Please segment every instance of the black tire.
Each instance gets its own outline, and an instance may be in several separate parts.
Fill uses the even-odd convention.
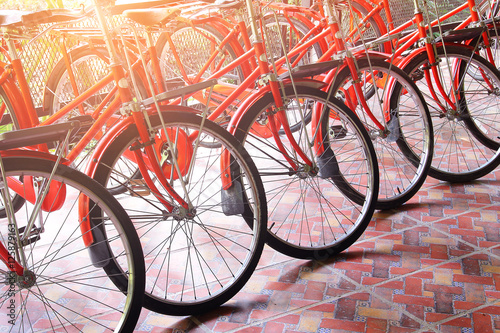
[[[187,193],[183,192],[179,179],[170,179],[175,189],[185,199],[189,196],[194,207],[182,218],[183,208],[170,214],[144,183],[131,182],[126,175],[134,172],[138,167],[123,155],[139,139],[136,126],[129,127],[111,143],[99,162],[94,178],[103,185],[117,181],[129,191],[118,197],[134,222],[140,236],[145,255],[147,282],[146,286],[145,307],[156,312],[172,315],[191,315],[211,310],[227,301],[239,291],[251,276],[259,260],[264,244],[265,228],[267,221],[267,208],[263,187],[254,164],[239,142],[225,130],[209,120],[205,120],[201,140],[207,141],[209,137],[231,152],[231,172],[233,183],[224,191],[221,184],[220,148],[209,148],[199,145],[196,151],[193,170],[185,182]],[[199,129],[203,121],[201,117],[193,113],[168,111],[162,113],[166,128],[176,132],[177,144],[173,143],[178,152],[181,147],[194,146],[181,140],[184,134]],[[189,259],[189,249],[180,247],[187,240],[194,248],[192,268],[200,270],[196,276],[190,271],[185,272]],[[162,128],[159,115],[155,114],[150,119],[154,129]],[[190,294],[191,281],[195,286],[196,295]],[[158,148],[166,143],[157,136]],[[158,186],[163,196],[172,201],[162,188]],[[219,279],[221,285],[214,285],[214,278]],[[162,159],[169,166],[172,159]],[[203,255],[210,252],[212,260]],[[224,267],[230,267],[230,271],[225,271]],[[164,170],[167,177],[171,173]],[[218,244],[226,243],[224,248]],[[179,109],[171,106],[170,110]],[[126,171],[129,165],[130,173]]]
[[[139,239],[130,219],[118,202],[101,185],[78,171],[60,164],[54,174],[52,180],[64,183],[64,190],[60,189],[50,193],[44,199],[42,209],[37,213],[40,219],[34,222],[37,227],[43,222],[43,230],[39,235],[39,239],[32,233],[28,239],[29,244],[15,250],[24,252],[28,264],[23,272],[25,276],[35,277],[28,282],[24,277],[24,285],[20,282],[14,282],[10,285],[15,295],[11,298],[7,292],[3,292],[0,310],[4,315],[8,305],[14,300],[16,307],[16,315],[12,329],[16,331],[32,331],[38,317],[49,322],[43,327],[57,327],[72,330],[76,328],[83,331],[96,329],[113,332],[133,332],[142,308],[145,278],[144,273],[144,259]],[[39,197],[45,180],[49,179],[54,165],[52,161],[42,159],[5,157],[3,163],[7,177],[18,179],[23,178],[27,184],[29,177],[35,177],[35,195]],[[33,211],[34,205],[28,204],[16,214],[16,221],[19,232],[21,233]],[[83,242],[81,224],[87,217],[92,227],[91,231],[96,240],[90,247],[86,247]],[[78,203],[83,193],[89,199],[88,214],[80,215],[81,207]],[[7,231],[14,227],[7,228],[7,219],[2,219],[0,240],[6,241]],[[55,210],[60,193],[64,193],[64,204]],[[15,278],[16,274],[8,276]]]
[[[75,78],[78,94],[80,94],[95,86],[97,82],[109,75],[110,71],[110,61],[108,52],[105,46],[91,45],[84,44],[71,50],[68,54],[69,61]],[[67,104],[75,99],[75,92],[70,80],[70,74],[68,73],[65,60],[59,60],[50,73],[44,90],[43,103],[44,116],[53,115]],[[91,121],[90,116],[97,107],[102,103],[105,98],[115,87],[115,82],[111,79],[108,84],[103,86],[74,110],[69,112],[66,116],[68,118],[86,116],[82,121]],[[142,80],[142,76],[136,71],[134,77],[137,84],[137,92],[142,98],[147,96],[146,84]],[[129,84],[131,88],[133,87],[131,78]],[[124,58],[126,56],[121,54],[119,55]]]
[[[433,131],[431,118],[425,101],[418,88],[402,70],[380,59],[361,58],[357,60],[357,68],[360,78],[363,92],[371,91],[364,95],[367,105],[377,119],[385,128],[381,131],[369,117],[353,92],[353,82],[351,73],[348,67],[344,67],[338,74],[330,88],[335,97],[344,99],[349,98],[355,107],[355,112],[369,131],[376,151],[380,175],[380,186],[376,209],[390,209],[398,207],[412,198],[425,181],[432,161],[433,151]],[[382,110],[389,107],[391,112],[391,119],[386,123]]]
[[[315,154],[309,144],[310,126],[304,124],[301,130],[293,133],[301,148],[314,163],[312,168],[308,168],[296,155],[285,136],[280,136],[288,155],[299,168],[294,171],[278,149],[273,138],[256,135],[252,128],[253,124],[269,127],[268,110],[274,108],[274,99],[271,93],[266,94],[247,110],[241,120],[235,134],[236,138],[241,141],[259,167],[259,171],[264,183],[269,210],[267,243],[275,249],[292,257],[321,260],[334,256],[344,250],[360,237],[370,221],[373,213],[378,192],[378,169],[372,143],[359,119],[339,101],[333,98],[327,100],[327,95],[318,89],[296,85],[297,97],[292,87],[286,87],[284,100],[293,108],[300,104],[310,107],[328,106],[320,122],[322,137],[318,137],[318,144],[325,152]],[[343,191],[354,189],[364,194],[364,201],[360,204],[349,199]],[[336,115],[337,120],[334,124],[330,115]]]
[[[456,87],[459,98],[455,103],[456,113],[446,104],[446,113],[442,112],[439,106],[429,92],[422,67],[428,65],[428,56],[424,53],[416,56],[403,69],[410,75],[422,92],[428,105],[433,122],[435,142],[433,161],[429,171],[429,175],[440,180],[452,182],[464,182],[474,180],[486,175],[495,169],[500,163],[499,139],[500,135],[500,116],[497,112],[500,108],[500,74],[497,69],[484,59],[470,51],[467,47],[459,45],[451,46],[446,45],[446,50],[441,46],[437,48],[438,69],[441,76],[445,91],[450,92],[450,82],[461,82],[460,86]],[[484,81],[483,74],[479,80],[477,74],[480,70],[489,80]],[[453,76],[453,81],[450,80],[450,72]]]

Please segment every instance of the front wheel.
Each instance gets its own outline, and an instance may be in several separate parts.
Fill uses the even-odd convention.
[[[429,175],[440,180],[452,182],[462,182],[474,180],[488,174],[500,164],[500,120],[498,112],[500,108],[500,74],[497,69],[484,59],[473,53],[465,46],[438,46],[436,56],[436,68],[439,75],[439,82],[443,87],[444,95],[437,89],[438,85],[434,76],[430,75],[428,57],[425,52],[416,56],[404,68],[417,85],[424,96],[430,111],[434,128],[434,155]],[[444,101],[446,96],[452,101],[453,105]],[[425,79],[430,76],[431,84]],[[437,92],[433,95],[430,88]]]
[[[119,185],[128,189],[117,197],[125,208],[137,229],[143,248],[146,264],[146,289],[145,306],[152,311],[172,315],[189,315],[206,312],[226,302],[241,289],[253,273],[263,249],[267,214],[267,207],[262,185],[254,164],[239,142],[220,126],[193,113],[169,111],[161,113],[165,125],[163,129],[159,114],[151,116],[150,121],[155,132],[154,145],[164,173],[177,193],[190,205],[187,209],[175,203],[158,181],[153,172],[143,173],[141,178],[133,177],[138,167],[137,155],[149,158],[136,146],[140,139],[135,125],[128,128],[110,144],[100,160],[93,179],[108,187]],[[176,207],[169,211],[163,200],[173,203]]]
[[[254,125],[272,132],[269,116],[277,111],[274,99],[271,93],[265,95],[253,104],[245,113],[236,130],[235,137],[241,141],[259,167],[259,172],[263,180],[269,208],[267,243],[276,250],[293,257],[319,260],[334,256],[344,250],[360,237],[370,221],[373,213],[378,192],[378,168],[372,143],[359,119],[339,101],[333,98],[328,99],[327,94],[317,89],[296,85],[296,90],[291,87],[287,87],[283,98],[286,115],[300,112],[304,115],[317,111],[320,115],[309,122],[304,121],[298,130],[293,132],[294,139],[313,164],[306,164],[293,147],[285,134],[280,135],[278,130],[279,140],[283,147],[281,151],[272,136],[259,135],[252,129]],[[351,200],[346,192],[362,193],[360,201]],[[313,141],[317,141],[317,147],[310,146]],[[316,129],[312,128],[314,123],[318,125]],[[291,161],[287,160],[283,152]]]
[[[416,86],[402,70],[380,59],[361,58],[357,60],[357,67],[359,78],[359,84],[364,96],[358,96],[354,90],[354,84],[351,72],[348,67],[344,67],[336,76],[331,86],[332,93],[352,108],[370,133],[376,151],[380,174],[380,187],[377,205],[377,209],[390,209],[398,207],[411,199],[420,188],[426,179],[432,161],[433,151],[433,129],[430,114],[424,99]],[[371,112],[378,122],[373,121],[359,101],[362,97]],[[382,130],[379,125],[383,126]]]

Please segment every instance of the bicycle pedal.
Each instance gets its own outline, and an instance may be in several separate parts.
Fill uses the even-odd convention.
[[[142,179],[131,179],[129,182],[129,191],[131,196],[136,197],[142,197],[147,196],[151,194],[151,192],[145,181]]]
[[[331,178],[339,174],[340,172],[337,160],[334,153],[329,146],[320,156],[318,156],[316,160],[318,168],[318,175],[324,179]]]
[[[336,139],[345,138],[347,134],[347,129],[346,129],[341,125],[334,125],[330,127],[331,133],[334,139]]]
[[[35,242],[41,239],[40,235],[42,231],[41,228],[39,228],[34,226],[31,230],[29,238],[23,240],[21,244],[22,246],[26,246]],[[22,239],[23,238],[26,228],[25,226],[18,228],[20,239]]]

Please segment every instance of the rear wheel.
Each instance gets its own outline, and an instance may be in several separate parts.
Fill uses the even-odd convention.
[[[269,59],[273,58],[278,59],[285,55],[284,51],[288,52],[297,45],[297,44],[304,36],[310,32],[310,27],[300,20],[291,16],[286,16],[278,14],[275,16],[273,15],[264,17],[262,23],[266,33],[266,44],[268,51],[268,57]],[[296,65],[302,65],[316,62],[319,57],[323,54],[323,51],[320,43],[314,43],[307,51],[300,55],[303,57],[297,61],[296,57],[291,57],[290,62],[293,63],[297,62]],[[314,38],[313,34],[308,40]],[[249,36],[251,33],[250,28],[248,32]]]
[[[383,35],[386,31],[384,23],[381,17],[376,13],[371,17],[367,19],[365,23],[361,24],[362,20],[365,20],[371,10],[371,5],[364,2],[358,1],[354,2],[350,1],[340,1],[336,4],[336,8],[340,14],[340,26],[346,39],[346,43],[350,45],[362,45],[370,42]],[[375,50],[383,52],[390,52],[390,44],[386,43],[378,46]]]
[[[9,192],[17,191],[28,198],[33,194],[33,201],[27,199],[25,205],[15,213],[15,219],[0,218],[0,240],[23,267],[24,271],[22,276],[0,268],[0,315],[11,320],[9,328],[17,332],[30,332],[44,328],[71,331],[133,332],[141,311],[144,289],[144,260],[137,234],[129,218],[117,201],[99,184],[76,170],[60,165],[51,177],[54,162],[42,159],[6,157],[2,159],[9,184]],[[17,233],[27,236],[23,246],[14,241]],[[94,241],[89,247],[84,244],[84,239],[92,234]],[[26,229],[29,220],[35,217],[34,224],[29,234]],[[87,198],[88,206],[85,211],[78,203]],[[50,191],[43,197],[50,179]],[[36,202],[42,203],[41,210],[36,209]],[[2,205],[5,198],[5,190],[2,190]],[[24,266],[20,253],[26,260]],[[83,227],[87,221],[90,227]]]
[[[174,50],[170,45],[166,34],[160,35],[155,46],[158,53],[163,76],[166,80],[167,90],[171,90],[175,88],[186,84],[186,76],[193,79],[196,75],[201,74],[201,80],[203,80],[241,55],[237,53],[230,44],[223,45],[218,54],[209,65],[205,72],[201,73],[203,66],[206,65],[212,54],[218,49],[225,36],[224,36],[215,28],[207,24],[196,25],[193,27],[186,24],[179,23],[170,37],[175,48]],[[242,68],[238,66],[221,77],[221,81],[231,84],[238,84],[243,81],[245,77]],[[177,54],[180,59],[175,59]]]
[[[437,48],[437,54],[439,79],[444,88],[446,95],[451,101],[455,101],[452,108],[449,104],[444,102],[444,96],[437,91],[437,85],[432,75],[432,85],[426,81],[425,71],[429,66],[428,58],[425,52],[416,56],[404,69],[416,83],[424,96],[430,111],[434,128],[434,155],[429,175],[441,180],[453,182],[459,182],[470,181],[485,176],[497,167],[500,163],[500,115],[498,111],[500,107],[500,74],[497,69],[484,59],[470,52],[466,47],[454,46],[446,46],[446,51],[442,46]],[[436,88],[438,101],[432,96],[428,86]],[[449,92],[456,91],[455,97]]]

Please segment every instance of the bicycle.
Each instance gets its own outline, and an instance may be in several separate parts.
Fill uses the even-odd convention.
[[[499,103],[496,92],[499,86],[500,74],[491,62],[494,60],[488,51],[488,60],[478,56],[478,41],[468,46],[457,42],[481,38],[488,45],[485,35],[488,30],[482,26],[464,30],[465,24],[480,20],[474,10],[475,1],[469,0],[467,3],[441,18],[443,19],[462,9],[471,8],[471,17],[458,26],[451,34],[445,34],[435,40],[424,38],[424,47],[415,50],[402,59],[398,65],[409,74],[422,91],[429,106],[435,128],[435,137],[436,151],[429,174],[438,179],[453,182],[470,181],[485,176],[500,164],[497,138],[498,128],[495,112],[487,111]],[[402,46],[396,50],[394,57],[399,57],[406,47],[417,39],[427,36],[421,8],[415,2],[415,20],[420,27],[418,32],[410,35]],[[441,32],[440,21],[436,20],[428,25],[437,25]]]
[[[140,93],[134,97],[129,87],[125,85],[127,79],[99,7],[106,4],[97,2],[96,11],[104,35],[99,38],[107,42],[112,73],[41,123],[40,128],[60,120],[96,93],[104,85],[114,81],[114,87],[96,110],[91,110],[97,120],[81,132],[65,157],[70,164],[105,125],[108,130],[95,147],[86,174],[99,178],[106,171],[91,172],[92,166],[107,167],[100,159],[116,152],[110,152],[110,146],[118,152],[127,151],[127,156],[134,164],[133,179],[126,183],[118,183],[115,194],[129,194],[129,201],[141,201],[141,206],[122,201],[140,236],[145,255],[147,280],[144,305],[153,311],[176,315],[185,315],[203,312],[225,302],[238,292],[248,279],[256,266],[263,248],[266,219],[266,203],[261,181],[251,160],[239,143],[223,129],[205,118],[199,111],[183,106],[161,106],[139,100]],[[23,99],[10,99],[14,96],[26,96],[17,90],[12,79],[6,74],[7,80],[0,87],[6,94],[5,103],[21,123],[33,128],[28,115],[35,123],[39,120],[35,111],[20,112]],[[14,27],[19,30],[23,19],[25,24],[40,22],[39,13],[23,14],[15,20]],[[212,83],[186,88],[190,93],[209,87]],[[170,264],[160,271],[151,262],[156,261]],[[220,148],[207,150],[203,145],[210,141]],[[171,93],[173,99],[187,92],[179,90]],[[55,10],[48,19],[60,22]],[[225,156],[227,168],[221,168],[220,158]],[[122,141],[123,135],[133,135],[132,141]],[[22,78],[22,72],[16,72],[17,81]],[[236,248],[231,248],[227,243],[228,239]],[[199,259],[195,270],[194,258]],[[149,226],[158,226],[150,231]],[[108,121],[115,123],[110,127]]]
[[[304,215],[302,231],[299,223],[295,225],[307,240],[290,245],[288,240],[284,240],[271,232],[267,239],[268,244],[286,254],[308,258],[324,258],[332,256],[344,249],[360,236],[371,218],[378,189],[378,174],[371,144],[366,132],[356,117],[339,102],[329,98],[317,88],[317,82],[297,80],[295,87],[299,90],[308,88],[309,107],[317,103],[324,103],[342,119],[338,124],[348,127],[351,131],[345,140],[335,148],[335,153],[339,152],[338,164],[342,166],[341,172],[325,181],[333,193],[338,193],[338,198],[334,201],[326,197],[322,197],[319,182],[324,182],[318,175],[321,168],[316,161],[317,156],[325,151],[329,154],[333,152],[326,142],[331,138],[327,132],[317,140],[324,141],[323,145],[313,149],[304,147],[296,138],[290,129],[291,125],[287,124],[284,110],[271,111],[257,121],[252,122],[252,131],[266,130],[266,138],[273,137],[275,141],[267,152],[267,160],[276,160],[281,170],[261,171],[261,176],[271,179],[288,175],[291,180],[291,187],[285,187],[267,180],[264,183],[266,194],[281,189],[287,189],[280,195],[302,198],[305,207],[307,192],[314,193],[310,209],[314,205],[314,213],[320,217]],[[253,57],[255,51],[259,60],[259,67],[252,72],[231,95],[213,109],[208,118],[216,119],[226,111],[231,111],[231,121],[244,118],[248,111],[244,107],[233,114],[229,107],[238,95],[253,84],[260,75],[267,76],[271,72],[260,40],[251,52],[247,52],[244,57],[220,69],[222,73],[226,73],[245,61]],[[293,84],[289,82],[284,82],[286,89],[282,91],[277,81],[271,80],[255,92],[247,101],[255,101],[256,104],[263,100],[267,102],[271,99],[277,103],[286,103],[284,107],[291,107],[298,96],[291,91]],[[336,188],[333,179],[342,187],[348,182],[357,181],[365,194],[361,203],[352,201]],[[320,201],[330,205],[338,203],[338,209],[327,218],[325,212],[318,211]],[[311,227],[314,222],[319,233],[313,241],[305,233],[307,226]],[[140,12],[143,21],[148,21],[149,13],[153,18],[158,14],[153,10]],[[121,162],[119,151],[111,160],[109,167]],[[296,214],[297,208],[286,207],[282,215]],[[123,13],[133,20],[136,13],[131,10]],[[347,149],[342,153],[342,148],[355,146],[357,151],[349,153]],[[356,171],[347,167],[357,162],[360,168]],[[309,132],[308,136],[311,141],[320,134]],[[270,129],[266,122],[272,122],[277,126]],[[304,180],[304,188],[300,188],[301,176]],[[251,3],[246,3],[247,8],[252,11]],[[122,173],[130,178],[131,171]],[[107,177],[102,177],[101,183],[107,182]],[[149,29],[155,22],[150,19]],[[306,181],[310,177],[314,182]],[[296,188],[298,194],[292,194]],[[296,110],[301,106],[297,103]],[[271,221],[268,226],[274,226]]]
[[[383,124],[385,121],[379,117],[384,117],[383,112],[378,115],[379,119],[367,124],[372,139],[377,138],[376,151],[381,175],[380,180],[381,184],[377,200],[376,209],[389,209],[402,204],[411,198],[418,190],[425,179],[430,165],[432,153],[432,129],[430,125],[430,118],[422,97],[408,77],[398,69],[388,64],[379,63],[376,70],[379,74],[384,73],[386,78],[390,76],[390,80],[377,80],[382,96],[390,100],[393,90],[397,96],[403,87],[409,91],[406,95],[406,105],[409,109],[404,111],[395,105],[404,103],[402,97],[394,97],[391,107],[399,118],[401,131],[405,131],[404,119],[412,119],[406,122],[407,130],[415,133],[412,138],[401,139],[397,145],[383,142],[389,131]],[[315,48],[313,54],[318,57],[318,61],[323,61],[329,56],[342,51],[343,42],[337,38],[334,43],[339,47],[331,46],[329,50],[317,49],[327,37],[335,36],[340,30],[339,23],[334,27],[326,27],[326,19],[316,25],[315,30],[305,34],[298,44],[290,48],[288,55],[290,60],[288,64],[285,57],[278,58],[275,65],[278,71],[298,65],[306,57],[306,64],[315,57],[311,57],[310,48]],[[340,71],[346,63],[342,61],[336,62],[342,77],[335,78],[342,81],[348,77],[357,77],[353,68],[360,63],[366,68],[356,68],[361,72],[372,73],[372,77],[377,77],[378,74],[373,74],[373,68],[365,66],[370,60],[362,60],[358,61],[354,59],[349,66],[352,72],[348,75],[344,75],[344,71]],[[200,71],[190,77],[182,76],[186,80],[194,77],[193,82],[201,80],[204,74],[203,70],[211,66],[216,50],[203,66],[195,67],[191,63],[183,64],[181,60],[177,65],[181,69],[177,72],[187,73],[189,69],[200,68]],[[302,116],[306,122],[311,120],[311,111],[304,114],[291,112],[287,114],[290,122],[290,130],[295,131],[302,127]],[[264,136],[260,143],[266,141],[265,133],[272,133],[271,129],[267,128],[265,123],[266,116],[258,115],[253,115],[254,120],[260,117],[262,121],[256,122],[251,126],[254,131]],[[281,44],[278,42],[292,40],[288,33],[288,28],[284,28],[287,33],[282,35],[278,29],[272,33],[278,38],[267,37],[265,45]],[[366,123],[366,113],[370,114],[382,108],[378,105],[380,98],[371,100],[374,104],[366,107],[357,115]],[[252,97],[240,97],[245,93],[239,89],[239,94],[231,95],[228,99],[221,98],[221,100],[235,100],[231,96],[236,96],[243,100],[241,108],[246,108],[253,103]],[[298,12],[303,13],[304,9],[294,9],[298,6],[288,6],[284,4],[271,4],[268,8],[277,8],[286,12],[285,8],[289,10],[292,14]],[[229,128],[238,126],[239,117],[227,121],[227,113],[218,115],[216,110],[211,117],[219,117],[224,121],[229,122]],[[232,45],[232,34],[228,34],[216,49],[219,50]],[[345,193],[360,204],[363,200],[363,194],[357,193],[351,189]],[[293,19],[300,16],[285,16],[290,26],[290,33],[299,29],[294,24],[292,28]],[[206,77],[210,78],[217,77],[224,74],[225,65],[220,71],[212,72]],[[351,34],[347,37],[352,41],[360,40],[359,36]],[[399,178],[404,180],[399,182],[394,182],[395,175],[405,175]],[[283,42],[282,52],[286,53],[288,43]],[[162,59],[166,49],[158,42],[159,47],[163,47],[164,51],[158,52]],[[420,161],[415,168],[409,158]],[[409,152],[404,155],[400,150],[399,144]],[[418,114],[418,118],[422,122],[416,125],[414,114]],[[240,62],[234,61],[226,67],[231,68]],[[175,49],[175,44],[169,43],[169,50]],[[244,36],[246,31],[240,28],[238,32]],[[281,20],[277,21],[276,26],[282,27]],[[243,140],[247,135],[243,134],[237,137]],[[306,69],[301,75],[310,76]],[[238,130],[242,133],[246,133],[251,129]],[[329,20],[334,19],[333,14],[329,12]],[[390,169],[383,167],[385,165],[395,165]],[[355,13],[361,12],[361,8],[355,8]],[[316,71],[315,65],[312,65],[312,72]],[[265,24],[272,26],[269,19]],[[374,80],[367,79],[365,83],[369,83]],[[283,130],[279,130],[281,135],[285,134]],[[197,30],[205,26],[196,26]],[[211,21],[203,21],[206,25]],[[300,76],[294,75],[298,81]],[[238,22],[243,22],[243,19],[238,19]],[[318,74],[322,73],[321,66]],[[166,66],[167,70],[173,66]],[[371,115],[371,119],[375,119],[375,116]],[[228,88],[229,93],[234,91]],[[391,141],[396,142],[397,137]],[[337,17],[336,22],[341,21]],[[336,118],[332,117],[332,123]],[[339,126],[337,123],[331,126]],[[183,66],[187,70],[182,70]]]
[[[498,131],[495,113],[483,110],[484,101],[480,96],[488,96],[488,103],[493,106],[498,104],[495,92],[498,86],[499,74],[489,62],[473,53],[478,44],[466,45],[455,43],[465,40],[478,40],[477,36],[483,38],[487,29],[483,27],[472,28],[467,30],[456,30],[435,39],[428,37],[427,32],[434,26],[441,26],[440,21],[468,8],[476,8],[471,0],[455,10],[425,25],[422,11],[418,5],[414,20],[410,20],[377,39],[368,43],[368,46],[386,44],[389,40],[396,47],[392,53],[384,55],[387,61],[403,69],[421,89],[429,108],[436,129],[434,135],[436,148],[429,172],[430,176],[447,181],[469,181],[484,176],[497,167],[499,162],[497,151],[499,147],[495,141]],[[414,21],[418,22],[419,30],[406,35],[400,34],[412,25]],[[355,101],[356,97],[348,100],[352,108],[362,108],[361,104]],[[372,18],[381,8],[374,8],[368,15]],[[333,46],[319,61],[335,52]],[[479,17],[469,17],[460,27],[474,19],[478,21]],[[343,80],[349,81],[349,75],[354,74],[352,70],[345,75]],[[422,46],[416,45],[420,38],[425,42]],[[418,159],[412,159],[414,166],[418,165]],[[344,98],[346,93],[342,92],[339,97]],[[435,64],[441,64],[443,68],[438,68]],[[357,46],[351,52],[361,49]],[[298,54],[293,49],[291,54]],[[443,25],[439,31],[445,30]],[[450,55],[454,60],[448,60]],[[450,49],[451,54],[445,50]],[[456,92],[452,93],[452,87]]]
[[[50,328],[54,330],[91,330],[125,332],[133,332],[142,308],[145,279],[144,259],[139,239],[130,219],[117,200],[95,181],[83,174],[62,164],[64,160],[58,156],[14,148],[61,140],[63,146],[74,128],[73,123],[65,123],[38,128],[2,133],[0,139],[1,206],[0,213],[0,261],[4,263],[0,269],[2,280],[0,288],[0,314],[4,317],[3,322],[16,332],[32,331]],[[12,202],[17,192],[23,199],[21,206],[15,207]]]
[[[354,203],[349,198],[345,206],[362,206],[354,210],[351,217],[353,226],[351,230],[339,230],[342,235],[342,240],[338,241],[329,237],[321,241],[326,243],[319,246],[317,242],[307,244],[303,243],[298,247],[305,247],[306,250],[300,254],[301,256],[317,258],[331,256],[343,250],[359,237],[369,221],[373,212],[371,206],[375,200],[373,196],[377,189],[374,184],[377,183],[375,176],[371,176],[373,169],[373,158],[369,157],[372,152],[366,146],[370,144],[365,133],[361,134],[364,131],[359,124],[351,120],[352,115],[346,113],[345,109],[338,105],[338,102],[330,102],[329,100],[328,104],[344,117],[345,126],[353,129],[349,139],[356,142],[355,146],[362,147],[359,156],[364,169],[362,173],[368,175],[369,180],[361,179],[363,183],[361,186],[365,186],[369,189],[364,189],[368,199],[361,198],[361,202]],[[127,152],[123,152],[119,149],[110,149],[117,152],[116,154],[111,154],[102,167],[96,165],[94,170],[90,174],[104,184],[109,188],[125,188],[130,187],[137,170],[135,166],[129,167],[127,171],[113,170],[113,168],[117,169],[121,166],[126,166],[132,160]],[[140,16],[140,22],[148,21],[152,25],[158,22],[154,19],[158,17],[158,10],[155,10],[151,19],[148,19],[148,11],[141,10],[136,12],[132,11],[124,12],[132,19]],[[353,172],[349,176],[348,167],[352,162],[349,160],[341,160],[347,181],[342,177],[335,181],[345,187],[344,183],[352,179],[358,181],[359,175]],[[292,246],[292,250],[287,251],[289,246],[282,247],[280,238],[273,237],[276,241],[271,241],[273,247],[278,248],[288,254],[297,256],[296,246]],[[300,170],[302,162],[300,160],[300,164],[296,163],[292,166],[298,170],[291,172],[285,172],[293,176],[298,175],[307,175],[308,173]],[[309,97],[311,104],[315,101],[321,101],[325,99],[325,95],[316,93]],[[130,143],[134,134],[129,135],[124,135],[123,141]],[[283,145],[279,149],[283,151],[286,155],[290,155]],[[252,83],[256,74],[254,73],[254,78],[246,80],[246,85]],[[337,222],[333,222],[325,221],[327,226],[337,224]],[[261,128],[266,128],[258,123],[252,127]],[[332,215],[342,216],[343,212],[338,212]],[[311,168],[312,174],[317,175],[317,171]],[[281,172],[273,172],[274,176],[281,174]],[[335,237],[338,237],[338,231],[335,231]],[[209,146],[205,141],[203,146]],[[119,154],[124,154],[123,159]],[[168,92],[162,96],[168,96]],[[356,136],[363,135],[358,139]],[[330,179],[328,185],[332,184]],[[97,173],[102,174],[97,177]],[[327,199],[318,199],[323,200],[329,201]],[[225,67],[223,70],[228,71]],[[224,107],[220,107],[220,111]],[[289,159],[286,163],[290,163]]]

